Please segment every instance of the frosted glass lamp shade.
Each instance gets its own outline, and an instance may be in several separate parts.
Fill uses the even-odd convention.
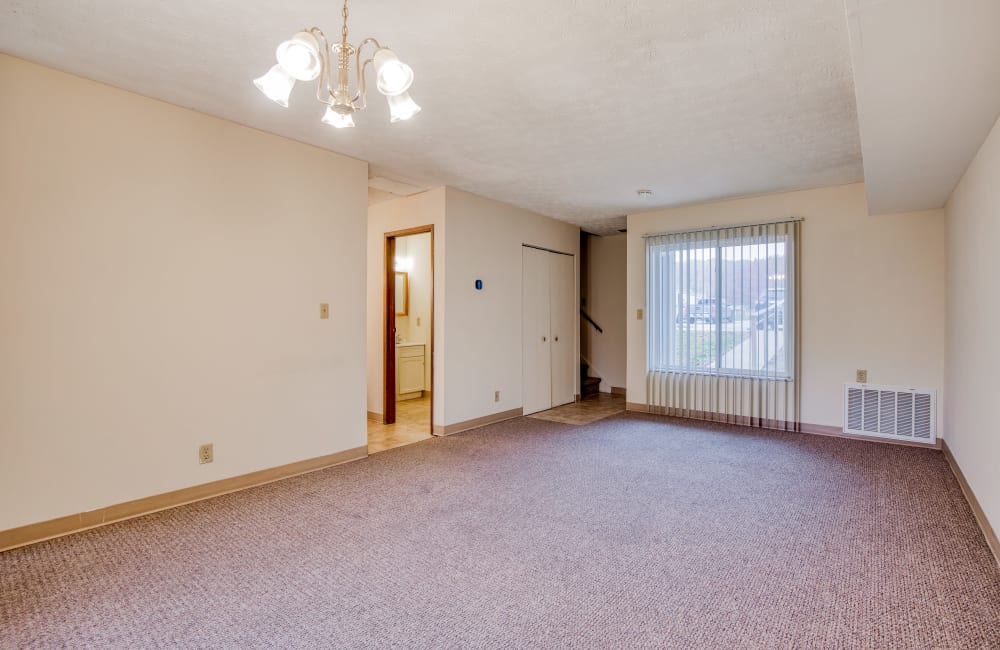
[[[297,33],[290,39],[280,44],[276,50],[277,61],[289,75],[300,81],[310,81],[315,79],[319,76],[321,69],[320,47],[318,41],[311,33],[303,31]]]
[[[280,64],[276,64],[264,75],[254,80],[254,84],[263,94],[276,103],[284,107],[288,107],[288,99],[291,91],[295,83],[295,79],[286,72]]]
[[[381,48],[374,53],[373,60],[378,90],[383,94],[389,96],[397,95],[408,90],[412,84],[414,76],[411,68],[400,61],[393,51],[387,48]]]
[[[351,128],[355,126],[352,114],[342,114],[335,111],[330,107],[327,107],[327,109],[321,120],[324,123],[339,129],[342,128]]]
[[[393,123],[400,121],[407,120],[411,118],[421,111],[420,106],[413,101],[408,92],[403,92],[399,94],[388,96],[387,99],[390,111],[390,122]]]

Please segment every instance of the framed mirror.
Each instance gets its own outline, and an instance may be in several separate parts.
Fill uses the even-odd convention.
[[[404,316],[408,315],[408,272],[395,272],[395,280],[394,284],[395,292],[395,316]]]

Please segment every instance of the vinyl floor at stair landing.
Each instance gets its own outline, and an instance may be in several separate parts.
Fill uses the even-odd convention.
[[[528,416],[532,418],[565,424],[580,425],[589,424],[617,414],[624,413],[626,404],[624,395],[600,393],[586,397],[577,402],[568,404]]]
[[[430,425],[431,411],[431,399],[429,395],[419,399],[397,401],[397,423],[388,425],[369,419],[368,424],[368,453],[372,454],[432,438]]]

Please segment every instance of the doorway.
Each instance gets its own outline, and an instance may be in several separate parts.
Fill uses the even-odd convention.
[[[375,453],[429,439],[433,433],[433,392],[434,365],[433,361],[434,309],[434,227],[430,225],[385,234],[385,252],[383,314],[383,411],[381,419],[368,418],[368,453]]]

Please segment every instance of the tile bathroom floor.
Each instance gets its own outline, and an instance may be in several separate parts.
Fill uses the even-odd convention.
[[[431,399],[429,395],[418,399],[397,401],[397,423],[387,425],[371,419],[368,420],[368,452],[372,454],[432,438],[430,422]]]

